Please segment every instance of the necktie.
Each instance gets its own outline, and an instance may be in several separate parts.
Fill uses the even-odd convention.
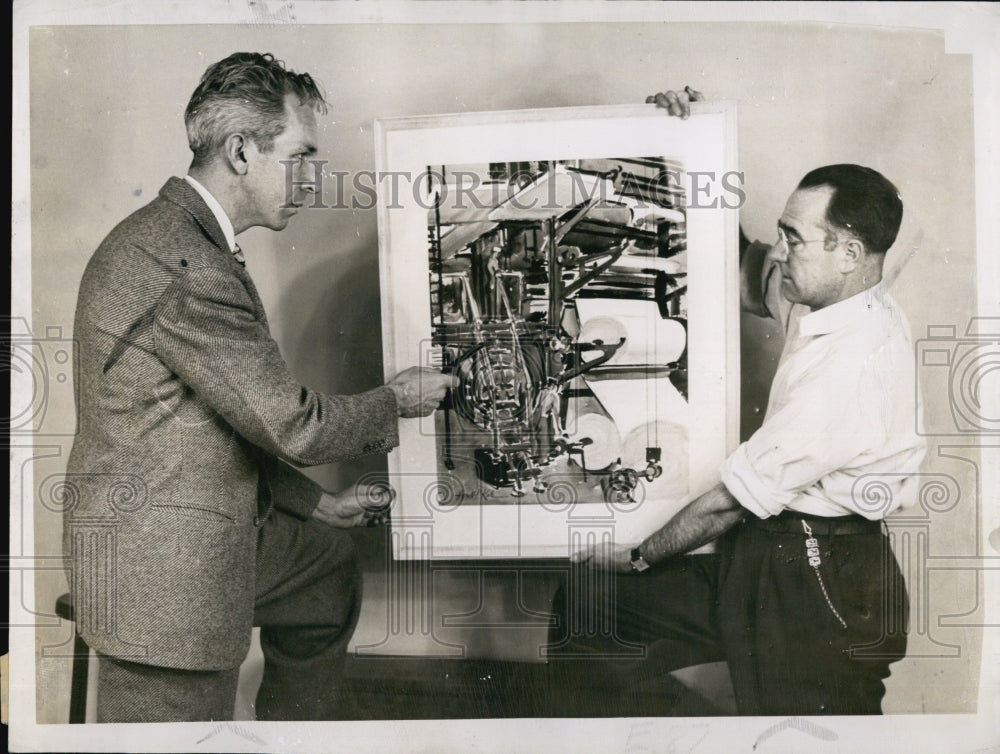
[[[238,244],[235,244],[232,253],[237,262],[241,265],[245,267],[245,258],[241,248]]]

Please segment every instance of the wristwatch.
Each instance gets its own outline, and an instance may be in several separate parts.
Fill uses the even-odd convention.
[[[639,547],[634,547],[630,553],[630,562],[633,572],[638,573],[642,573],[650,568],[650,564],[644,559],[640,553]]]

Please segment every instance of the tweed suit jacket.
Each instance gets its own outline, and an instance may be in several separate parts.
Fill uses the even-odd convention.
[[[255,554],[258,528],[274,506],[306,519],[318,502],[322,490],[290,465],[316,465],[389,450],[398,444],[396,403],[392,391],[384,386],[356,396],[331,396],[304,387],[290,374],[269,331],[261,300],[246,270],[234,259],[211,211],[187,181],[172,177],[152,202],[127,218],[110,233],[90,260],[81,283],[73,334],[77,351],[78,431],[68,463],[65,491],[64,546],[80,632],[91,647],[109,655],[160,666],[207,670],[231,668],[241,663],[249,646],[253,616]]]

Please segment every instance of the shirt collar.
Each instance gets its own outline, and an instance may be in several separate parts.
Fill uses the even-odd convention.
[[[236,247],[235,234],[233,226],[225,211],[216,199],[206,188],[190,175],[185,175],[184,179],[197,191],[213,214],[220,227],[229,246],[230,252],[234,252]]]
[[[849,298],[802,316],[799,322],[799,336],[812,336],[828,334],[848,325],[858,318],[874,311],[890,308],[884,283],[879,283]]]

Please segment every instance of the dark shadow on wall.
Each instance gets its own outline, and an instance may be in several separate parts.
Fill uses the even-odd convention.
[[[288,332],[285,337],[291,369],[303,384],[328,393],[347,395],[367,391],[384,383],[381,337],[380,303],[377,252],[360,238],[357,243],[325,257],[286,285],[277,308],[281,315],[301,305],[298,299],[302,290],[320,291],[312,313],[304,318],[297,331]],[[329,489],[338,490],[354,484],[361,477],[371,473],[386,473],[385,455],[376,455],[312,468],[308,474]],[[328,286],[317,285],[317,281],[329,281]]]
[[[760,427],[766,411],[770,387],[782,349],[783,340],[779,325],[774,321],[743,313],[740,322],[740,368],[741,374],[740,391],[740,441],[745,441]]]

